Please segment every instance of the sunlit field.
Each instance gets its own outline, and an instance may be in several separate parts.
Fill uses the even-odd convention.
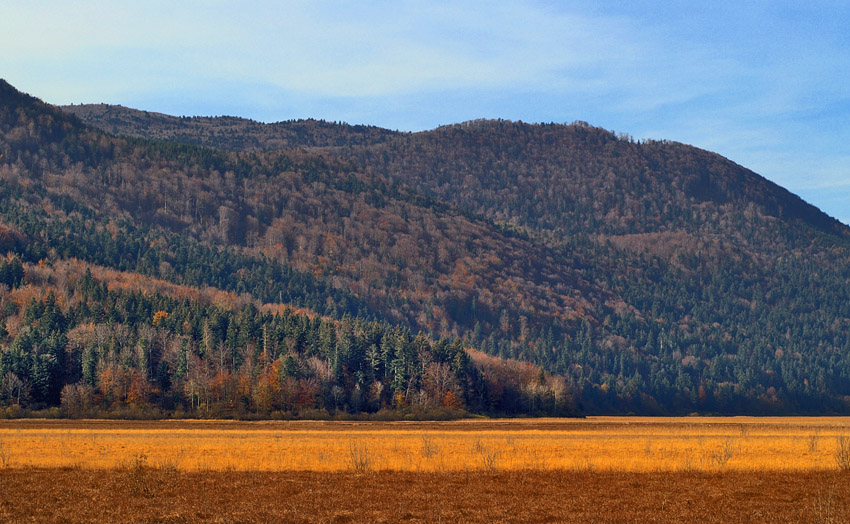
[[[353,523],[444,522],[463,523],[704,522],[801,523],[850,522],[850,424],[843,418],[594,418],[584,419],[477,420],[446,422],[300,422],[15,420],[0,422],[0,522],[246,522]]]
[[[0,465],[7,468],[36,467],[69,467],[87,469],[112,469],[138,465],[187,471],[440,472],[537,470],[541,471],[614,472],[819,471],[850,468],[850,420],[838,418],[599,418],[580,419],[477,420],[446,422],[355,422],[105,421],[21,420],[0,422]]]

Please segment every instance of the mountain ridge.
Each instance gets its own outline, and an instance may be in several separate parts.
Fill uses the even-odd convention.
[[[245,118],[229,116],[205,117],[201,116],[181,117],[129,108],[124,106],[103,104],[60,105],[61,110],[74,115],[88,123],[113,134],[172,141],[239,152],[281,149],[340,147],[365,144],[383,140],[388,136],[399,133],[374,126],[335,123],[312,119],[264,123]]]
[[[226,138],[219,141],[219,147],[231,151],[257,151],[265,149],[301,148],[330,149],[363,146],[378,150],[367,160],[372,161],[389,142],[438,141],[441,135],[450,135],[449,139],[457,141],[458,131],[469,133],[496,127],[518,127],[528,129],[552,128],[591,135],[602,146],[612,143],[625,147],[649,148],[659,145],[676,149],[683,148],[691,155],[704,155],[699,163],[730,164],[732,170],[746,173],[746,181],[739,175],[737,179],[726,182],[726,187],[717,187],[704,175],[691,181],[685,190],[700,199],[729,198],[732,185],[744,183],[758,186],[750,190],[748,197],[761,190],[770,194],[774,201],[775,213],[802,217],[810,224],[849,236],[850,232],[846,225],[829,216],[784,188],[722,156],[681,143],[667,140],[653,140],[637,141],[619,136],[613,132],[581,122],[569,124],[554,124],[513,122],[501,119],[478,119],[456,124],[443,125],[431,130],[404,133],[371,126],[336,124],[309,119],[267,123],[261,123],[235,117],[177,117],[155,113],[146,120],[141,116],[146,112],[117,106],[89,104],[61,107],[90,124],[115,134],[176,141],[211,147],[217,147],[199,133],[190,129],[178,137],[172,134],[177,122],[205,121],[225,127],[234,121],[242,125],[240,134],[269,136],[278,133],[297,133],[292,128],[296,126],[306,128],[322,126],[348,136],[351,132],[358,133],[368,130],[377,136],[371,141],[347,141],[343,144],[320,143],[313,138],[302,140],[268,138],[262,143],[258,137],[252,140],[253,145],[247,147],[242,140],[228,142]],[[450,191],[439,193],[425,192],[449,200]],[[126,113],[132,114],[136,121],[132,126],[126,122]],[[164,130],[156,129],[164,125],[160,121],[164,116],[167,120]],[[118,119],[118,123],[112,122],[111,130],[106,119]],[[560,137],[544,137],[545,140],[556,140]],[[402,165],[395,170],[404,170]]]

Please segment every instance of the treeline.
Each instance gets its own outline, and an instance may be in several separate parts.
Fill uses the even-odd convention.
[[[14,327],[0,340],[5,348],[0,356],[0,395],[3,403],[37,409],[58,406],[66,416],[158,413],[191,416],[325,416],[385,412],[385,416],[456,416],[463,413],[574,415],[573,400],[564,382],[541,371],[522,384],[519,377],[505,379],[505,364],[487,360],[475,363],[459,340],[433,340],[387,324],[344,316],[340,322],[283,307],[281,312],[261,311],[252,302],[234,308],[156,293],[117,290],[94,278],[89,268],[78,277],[40,265],[27,280],[41,280],[41,285],[0,286],[3,325]],[[13,257],[4,264],[20,264]],[[58,288],[53,281],[65,282]]]
[[[379,142],[400,133],[372,126],[343,124],[311,119],[286,121],[268,124],[237,117],[178,117],[104,104],[62,105],[63,111],[76,115],[87,123],[115,134],[196,145],[230,151],[264,151],[282,149],[361,146]]]

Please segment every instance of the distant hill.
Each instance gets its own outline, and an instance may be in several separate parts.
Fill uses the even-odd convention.
[[[372,126],[339,124],[316,120],[295,120],[268,124],[237,117],[179,117],[127,108],[119,105],[93,104],[61,106],[62,110],[78,117],[87,123],[113,134],[177,142],[232,151],[253,151],[283,149],[362,146],[381,142],[399,133]]]
[[[749,207],[754,214],[809,226],[846,238],[850,235],[850,229],[783,188],[716,154],[679,143],[666,141],[639,142],[584,123],[564,125],[481,120],[437,128],[433,131],[395,136],[379,144],[353,150],[348,156],[387,176],[396,177],[417,190],[464,207],[495,220],[503,220],[531,229],[568,233],[579,232],[610,235],[680,231],[714,233],[733,236],[748,225],[749,218],[734,217]],[[721,216],[735,222],[726,226]]]
[[[10,232],[11,252],[29,264],[77,260],[199,289],[204,286],[247,295],[261,303],[284,302],[340,322],[354,317],[412,333],[423,332],[433,341],[445,336],[513,364],[479,369],[478,376],[441,348],[410,369],[412,354],[394,353],[384,335],[352,345],[336,336],[348,356],[341,361],[300,334],[278,338],[280,367],[288,362],[298,380],[318,379],[309,358],[339,366],[322,390],[331,396],[334,384],[345,393],[338,404],[356,412],[368,386],[385,388],[368,409],[398,401],[409,407],[421,393],[433,405],[446,404],[445,392],[478,411],[549,411],[575,406],[584,413],[847,413],[850,407],[850,232],[848,228],[774,183],[718,155],[672,141],[637,142],[585,124],[531,124],[503,121],[474,121],[414,134],[312,121],[259,124],[232,118],[176,118],[111,106],[72,106],[76,118],[5,87],[0,114],[0,177],[5,191],[1,219]],[[222,329],[205,331],[201,313],[192,336],[198,357],[214,363],[209,346],[238,354],[251,345]],[[443,363],[454,374],[450,387],[429,391],[424,366]],[[18,337],[11,331],[3,343],[11,349]],[[240,369],[233,357],[226,368],[235,375]],[[478,352],[477,365],[489,362]],[[502,383],[514,393],[499,392]]]

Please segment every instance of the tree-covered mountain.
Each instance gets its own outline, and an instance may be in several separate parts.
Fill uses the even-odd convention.
[[[754,216],[805,225],[848,238],[848,228],[779,186],[718,155],[683,144],[666,141],[639,141],[579,122],[570,125],[548,124],[529,125],[520,122],[479,120],[445,127],[422,133],[396,135],[371,147],[350,149],[347,156],[387,176],[400,179],[417,190],[471,210],[489,218],[556,235],[587,234],[619,235],[668,232],[708,233],[731,236],[762,226]]]
[[[478,121],[413,134],[314,121],[263,124],[232,118],[175,118],[113,106],[74,106],[79,119],[4,86],[0,90],[0,185],[3,191],[4,247],[27,264],[54,264],[71,259],[196,289],[208,286],[249,296],[258,303],[284,302],[320,313],[331,323],[351,318],[438,339],[444,335],[481,351],[473,359],[488,393],[474,397],[468,376],[453,394],[468,408],[494,411],[500,382],[525,401],[503,401],[502,411],[578,406],[583,412],[685,413],[693,411],[735,413],[847,412],[850,407],[849,229],[778,186],[720,156],[681,144],[662,141],[639,142],[581,123],[571,125]],[[336,376],[348,410],[362,409],[351,395],[378,381],[361,361],[360,376],[349,367]],[[408,404],[425,390],[423,371],[403,387],[390,387]],[[288,353],[303,369],[312,351],[297,341]],[[1,343],[11,349],[20,334],[10,329]],[[248,343],[230,339],[229,352],[242,352]],[[517,361],[509,365],[486,359],[485,354]],[[543,367],[545,374],[520,366],[519,361]],[[23,322],[11,311],[6,325]]]
[[[307,153],[258,156],[226,154],[200,148],[111,137],[4,84],[0,88],[0,218],[7,255],[0,273],[10,275],[2,292],[4,325],[0,374],[7,382],[5,401],[28,399],[33,406],[68,404],[71,413],[145,406],[206,414],[237,414],[367,412],[388,409],[417,413],[447,409],[502,413],[574,413],[566,382],[530,365],[493,359],[465,349],[459,339],[429,338],[400,321],[390,325],[386,319],[400,317],[381,299],[388,291],[365,282],[363,291],[356,287],[360,273],[381,276],[384,270],[363,253],[382,240],[375,222],[389,216],[389,208],[430,223],[465,224],[462,217],[448,210],[437,217],[431,207],[445,208],[399,190],[392,191],[340,163]],[[343,254],[347,239],[328,247],[336,234],[323,221],[326,207],[335,224],[355,210],[369,218],[342,231],[363,262],[341,270],[334,249]],[[176,289],[147,283],[151,279],[180,286]],[[495,230],[480,233],[486,237],[500,234]],[[415,239],[422,228],[410,227]]]

